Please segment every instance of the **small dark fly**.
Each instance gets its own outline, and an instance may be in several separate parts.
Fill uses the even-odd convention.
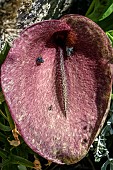
[[[36,64],[39,65],[42,63],[44,63],[44,61],[42,57],[41,56],[37,58],[36,59]]]
[[[66,53],[67,57],[69,57],[73,55],[74,47],[66,47]]]

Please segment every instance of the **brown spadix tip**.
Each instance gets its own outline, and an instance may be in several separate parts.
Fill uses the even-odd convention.
[[[68,15],[58,20],[52,20],[40,22],[25,29],[15,41],[13,47],[11,48],[7,57],[1,68],[1,84],[4,95],[12,116],[20,134],[21,134],[26,143],[36,152],[45,158],[60,164],[70,164],[75,163],[82,159],[87,153],[92,143],[102,127],[107,115],[110,103],[111,85],[111,76],[110,67],[108,63],[112,56],[112,47],[106,35],[101,28],[88,18],[77,15]]]
[[[63,30],[65,31],[60,31],[56,32],[53,34],[53,38],[56,44],[62,47],[67,46],[71,47],[74,46],[77,40],[76,38],[76,34],[71,30]]]

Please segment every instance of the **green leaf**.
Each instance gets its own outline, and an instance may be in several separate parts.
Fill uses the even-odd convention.
[[[8,165],[3,167],[2,170],[18,170],[17,165],[13,165],[9,164]]]
[[[107,170],[107,166],[109,165],[109,160],[108,160],[102,165],[101,170]]]
[[[22,165],[18,165],[18,170],[27,170],[27,168],[26,167]]]
[[[2,167],[2,163],[0,163],[0,169]]]
[[[110,40],[113,47],[113,30],[109,30],[111,31],[107,31],[106,33]]]
[[[111,127],[110,131],[110,135],[113,135],[113,129]]]
[[[0,95],[0,103],[1,105],[3,101],[4,103],[5,99],[4,96],[1,90]]]
[[[110,3],[109,4],[105,9],[106,10],[103,14],[100,19],[100,21],[104,19],[110,15],[113,11],[113,1],[110,2],[110,0],[106,2]]]
[[[28,159],[28,146],[23,143],[22,143],[22,141],[21,141],[21,145],[18,146],[16,149],[16,153],[13,152],[13,154],[19,155],[21,157],[25,158],[25,159]],[[20,139],[21,140],[21,139]]]
[[[0,121],[0,129],[4,131],[11,131],[11,128],[8,126],[3,125]]]
[[[3,49],[0,54],[0,65],[2,65],[4,61],[5,60],[8,53],[10,49],[9,43],[7,42],[6,42]]]
[[[11,130],[13,130],[15,127],[14,122],[9,111],[8,107],[6,103],[4,103],[4,106],[7,117]]]
[[[113,30],[113,11],[109,16],[102,20],[97,22],[97,23],[105,32],[108,31]]]
[[[3,113],[1,109],[0,108],[0,113],[8,122],[8,120],[4,113]]]
[[[111,162],[110,165],[110,170],[113,170],[113,164]]]
[[[113,101],[113,94],[111,94],[111,98]]]
[[[9,159],[5,159],[2,164],[2,168],[3,167],[10,165],[10,160]]]
[[[11,162],[8,160],[3,160],[3,162],[1,166],[2,169],[0,170],[18,170],[17,165],[13,165],[9,163]],[[3,166],[5,163],[5,161],[7,165],[5,166]]]
[[[11,154],[10,157],[10,163],[13,164],[20,164],[27,167],[31,167],[31,168],[35,165],[30,161],[29,161],[26,159],[19,156],[18,156]]]
[[[113,11],[113,0],[93,0],[86,14],[86,18],[87,17],[91,19],[96,22],[99,21],[103,20],[104,19],[110,15]]]
[[[22,158],[22,157],[11,154],[10,156],[9,154],[9,157],[3,161],[2,167],[8,166],[12,164],[14,164],[17,165],[15,164],[20,165],[24,165],[22,166],[33,168],[34,166],[34,164],[26,159]],[[5,156],[4,158],[6,158]]]
[[[5,144],[6,140],[7,140],[5,135],[0,132],[0,141],[4,142]]]
[[[7,159],[8,155],[8,152],[1,149],[0,150],[0,157],[4,158],[2,159]]]

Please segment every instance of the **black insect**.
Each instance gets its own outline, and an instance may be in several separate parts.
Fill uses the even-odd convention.
[[[37,58],[36,59],[36,64],[39,65],[42,63],[44,63],[44,61],[42,57],[41,56]]]
[[[73,55],[74,47],[66,47],[66,53],[67,57],[69,57]]]
[[[48,109],[50,112],[52,110],[53,106],[51,104]]]

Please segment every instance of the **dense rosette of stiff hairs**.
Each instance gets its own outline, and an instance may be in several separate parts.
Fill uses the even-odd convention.
[[[76,15],[68,15],[59,20],[53,20],[40,22],[29,27],[22,32],[20,36],[15,41],[1,69],[1,81],[3,92],[13,118],[20,133],[27,144],[36,152],[48,159],[60,164],[69,164],[76,163],[85,156],[103,124],[107,115],[109,107],[111,88],[111,73],[109,64],[107,64],[112,54],[112,48],[108,39],[104,32],[92,21],[85,17]]]

